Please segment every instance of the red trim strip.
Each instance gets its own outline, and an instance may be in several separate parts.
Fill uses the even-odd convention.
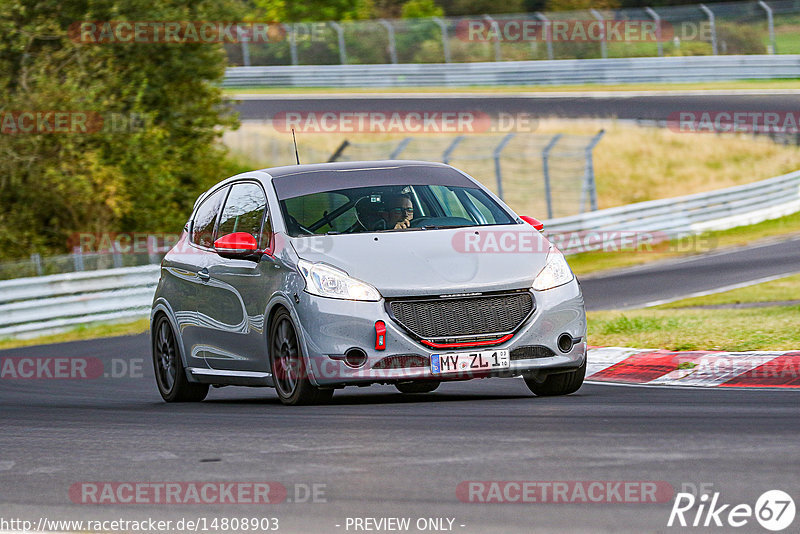
[[[512,338],[514,334],[507,334],[498,339],[473,342],[447,343],[437,343],[426,340],[421,340],[420,343],[430,347],[439,349],[464,347],[479,346],[486,346],[500,344],[505,342]]]

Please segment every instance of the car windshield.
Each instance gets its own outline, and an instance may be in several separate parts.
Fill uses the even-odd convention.
[[[468,226],[511,224],[515,219],[480,188],[449,185],[388,185],[352,188],[315,192],[281,200],[281,205],[287,225],[288,233],[293,236],[328,234],[344,234],[387,231],[427,230]]]

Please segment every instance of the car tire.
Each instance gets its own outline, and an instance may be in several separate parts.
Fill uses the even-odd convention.
[[[584,358],[583,364],[574,371],[549,375],[542,381],[536,381],[533,377],[524,379],[527,386],[536,396],[552,396],[567,395],[576,392],[582,385],[585,377],[586,369],[586,359]]]
[[[325,389],[317,387],[310,382],[296,329],[289,313],[286,309],[282,308],[276,312],[271,323],[270,334],[268,340],[270,364],[276,391],[281,402],[286,405],[306,405],[323,404],[329,402],[333,395],[333,389]]]
[[[441,382],[437,381],[416,381],[414,382],[404,382],[396,383],[395,386],[401,393],[408,394],[427,393],[432,392],[438,388]]]
[[[152,336],[152,346],[153,364],[159,393],[166,402],[200,402],[206,398],[209,388],[207,384],[192,383],[188,381],[180,353],[176,336],[166,315],[160,314],[156,320],[156,324]]]

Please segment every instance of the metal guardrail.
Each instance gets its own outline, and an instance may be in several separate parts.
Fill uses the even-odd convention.
[[[0,281],[0,337],[31,337],[89,322],[140,318],[148,315],[160,269],[158,265],[64,274]],[[591,231],[623,231],[659,233],[663,237],[674,237],[750,224],[800,211],[800,170],[792,173],[745,185],[681,197],[645,202],[546,221],[546,234],[553,237],[563,234]],[[561,249],[566,253],[575,252],[574,248],[567,239]]]
[[[349,65],[311,65],[256,67],[231,67],[226,70],[223,87],[322,87],[342,88],[351,87],[458,86],[481,85],[546,85],[680,82],[761,79],[800,78],[800,55],[734,55],[730,56],[706,56],[622,58],[603,59],[490,62],[476,63]]]
[[[0,337],[34,337],[41,334],[63,330],[69,327],[90,322],[123,320],[140,318],[148,315],[160,272],[160,265],[145,266],[81,272],[0,281]]]
[[[800,170],[795,172],[750,184],[732,187],[705,193],[638,203],[546,221],[545,235],[556,237],[560,234],[592,231],[653,233],[663,240],[715,230],[723,230],[738,226],[754,224],[800,211]],[[566,238],[560,248],[566,253],[575,252],[581,245],[579,241],[571,243]],[[605,235],[606,240],[612,235]]]

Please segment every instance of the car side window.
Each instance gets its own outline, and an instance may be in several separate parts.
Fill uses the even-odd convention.
[[[266,207],[266,198],[262,188],[257,184],[252,182],[234,183],[225,204],[220,221],[217,236],[221,237],[236,232],[245,232],[251,234],[259,244],[259,248],[266,248],[263,242],[269,245],[270,224],[266,223],[263,239],[262,235],[262,223],[265,217]]]
[[[469,219],[471,218],[455,194],[451,189],[444,186],[432,185],[430,189],[444,208],[448,217],[459,217]]]
[[[488,224],[508,224],[510,220],[507,214],[503,213],[497,205],[489,199],[487,195],[479,190],[466,190],[465,193],[468,198],[485,219]]]
[[[192,243],[205,247],[213,247],[213,242],[215,225],[221,204],[225,197],[228,188],[221,188],[204,200],[197,210],[193,219],[191,239]]]

